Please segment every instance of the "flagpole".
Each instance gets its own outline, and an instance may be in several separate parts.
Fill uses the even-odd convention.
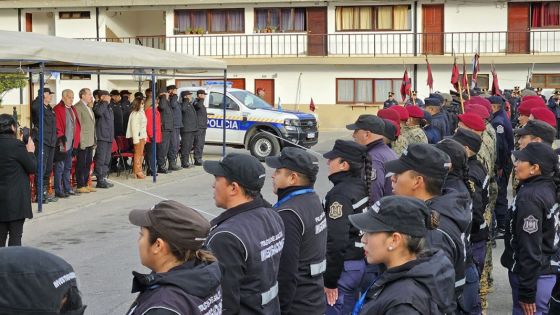
[[[467,88],[467,93],[469,101],[471,99],[470,88],[470,84],[468,82],[468,73],[469,72],[465,71],[464,75],[467,75],[467,78],[464,79],[466,80],[468,85]],[[463,66],[465,70],[466,68],[465,60],[465,56],[463,53]]]
[[[460,100],[461,110],[463,114],[464,112],[464,102],[462,94],[462,90],[461,81],[463,80],[457,80],[458,85],[458,89]],[[454,55],[454,65],[456,65],[456,55]]]

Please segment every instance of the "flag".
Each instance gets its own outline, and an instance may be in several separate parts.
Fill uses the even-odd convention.
[[[427,69],[427,85],[429,86],[430,94],[433,90],[433,77],[430,63],[429,62],[427,57],[426,55]]]
[[[457,92],[458,90],[459,92],[458,82],[459,84],[459,70],[456,62],[456,58],[455,57],[453,66],[452,68],[451,83]]]
[[[310,111],[315,112],[316,107],[315,106],[313,99],[312,97],[310,103],[309,107]]]
[[[471,88],[475,88],[478,84],[478,77],[477,77],[480,70],[480,66],[479,59],[480,57],[478,53],[476,53],[473,58],[472,67],[471,87]]]
[[[280,96],[278,99],[278,111],[283,111]]]
[[[469,88],[468,80],[468,76],[466,68],[465,60],[465,56],[463,54],[463,73],[461,83],[461,88],[464,90],[468,90]]]
[[[492,82],[491,95],[495,95],[499,96],[501,95],[498,81],[498,77],[494,65],[492,65],[491,69],[493,80]]]
[[[406,97],[406,96],[410,94],[411,87],[411,83],[410,79],[408,75],[408,69],[406,68],[403,76],[402,83],[400,91],[403,103],[405,101]]]

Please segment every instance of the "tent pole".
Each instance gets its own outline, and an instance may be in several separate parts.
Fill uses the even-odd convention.
[[[37,184],[36,191],[38,207],[38,212],[41,213],[42,212],[43,194],[43,158],[44,126],[43,121],[44,123],[44,63],[40,63],[39,84],[40,85],[39,92],[39,106],[40,110],[39,125],[39,148],[35,148],[38,150],[38,172],[36,172],[37,180],[36,179]],[[50,179],[50,173],[49,176]],[[47,192],[48,195],[48,189]]]
[[[152,69],[151,79],[152,99],[152,135],[153,135],[151,143],[152,145],[152,150],[151,154],[152,154],[151,165],[147,166],[152,169],[151,170],[153,178],[153,182],[156,183],[157,179],[157,173],[156,150],[157,143],[156,126],[156,82],[155,71],[156,70]]]
[[[223,101],[223,140],[222,153],[222,157],[225,157],[226,153],[226,116],[227,114],[226,109],[227,89],[227,70],[224,70],[224,81],[223,96],[224,94]]]

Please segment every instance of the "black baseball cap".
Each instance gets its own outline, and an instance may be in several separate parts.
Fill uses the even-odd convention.
[[[201,89],[197,91],[197,95],[202,94],[207,95],[206,91],[202,89]]]
[[[397,129],[395,125],[389,120],[387,119],[383,119],[384,121],[385,126],[383,136],[384,136],[391,141],[395,141],[397,138]]]
[[[367,147],[352,141],[338,139],[336,140],[332,150],[323,154],[323,158],[330,159],[341,158],[347,161],[353,162],[362,163],[364,158],[365,154],[367,154]]]
[[[44,93],[47,93],[52,94],[52,92],[50,88],[44,87],[43,90]],[[40,88],[37,93],[38,94],[40,94]]]
[[[281,152],[280,156],[267,157],[265,161],[268,166],[275,169],[284,168],[303,174],[307,176],[314,181],[319,170],[319,163],[316,157],[302,149],[294,147],[286,147]]]
[[[183,98],[184,98],[188,95],[192,95],[192,93],[190,91],[186,90],[187,91],[183,91],[180,93],[180,97]]]
[[[446,138],[435,144],[435,147],[441,150],[447,154],[451,160],[452,168],[456,170],[462,170],[467,163],[467,155],[463,145],[456,141],[450,138]]]
[[[494,104],[502,106],[504,105],[504,101],[502,97],[497,95],[495,96],[491,96],[486,99],[492,104]]]
[[[131,95],[132,93],[130,91],[126,90],[122,90],[120,93],[121,96],[126,95]]]
[[[115,96],[119,95],[120,97],[120,95],[119,91],[115,89],[116,90],[112,90],[110,93],[111,96]]]
[[[137,98],[143,99],[144,97],[143,93],[141,92],[136,92],[134,95],[135,100]]]
[[[366,212],[357,214],[353,214],[349,216],[349,221],[353,226],[362,231],[371,233],[382,232],[398,232],[415,237],[424,237],[428,231],[427,224],[430,217],[430,211],[424,202],[416,198],[404,196],[388,196],[382,198],[372,206],[368,208]]]
[[[35,248],[20,246],[0,248],[0,281],[3,287],[0,302],[0,314],[28,314],[45,315],[60,314],[61,302],[66,295],[69,299],[76,302],[76,309],[72,310],[72,314],[83,314],[85,308],[82,304],[78,288],[75,271],[70,264],[60,257],[42,250]]]
[[[558,155],[554,151],[550,145],[544,143],[534,142],[530,142],[524,149],[512,152],[515,158],[520,161],[526,161],[532,164],[538,164],[540,167],[542,175],[547,175],[553,172],[555,167],[558,162]]]
[[[438,178],[442,178],[446,176],[451,166],[451,162],[450,157],[446,153],[430,144],[410,144],[402,153],[399,159],[385,162],[385,168],[387,172],[399,174],[412,170],[429,177]]]
[[[346,128],[349,130],[366,130],[379,135],[384,135],[385,123],[382,118],[372,115],[366,114],[368,115],[360,115],[355,123],[347,125]]]
[[[458,128],[455,134],[450,138],[461,144],[461,145],[466,146],[475,153],[478,153],[481,147],[482,142],[482,138],[476,133],[470,130],[463,128]]]
[[[442,101],[438,98],[432,97],[434,98],[427,98],[424,100],[425,106],[438,106],[438,107],[442,106]]]
[[[99,97],[104,96],[108,96],[111,94],[106,90],[99,90],[98,95]]]
[[[166,90],[167,88],[167,92],[168,91],[172,90],[177,89],[176,85],[170,85],[168,86],[167,86]]]
[[[529,120],[524,127],[515,129],[514,133],[519,136],[530,135],[542,138],[542,140],[550,145],[554,142],[556,134],[556,129],[545,122],[538,120]]]
[[[205,161],[203,167],[206,172],[215,176],[221,176],[238,183],[241,186],[245,188],[257,191],[261,190],[264,184],[266,175],[264,166],[261,163],[257,158],[246,154],[230,153],[224,157],[221,161]]]
[[[142,227],[151,227],[155,230],[167,241],[183,249],[197,250],[202,246],[210,229],[210,223],[199,212],[176,201],[171,200],[167,200],[154,205],[151,209],[133,210],[129,213],[129,221],[134,225]]]

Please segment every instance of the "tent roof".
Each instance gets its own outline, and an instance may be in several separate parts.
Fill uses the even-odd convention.
[[[84,71],[105,70],[115,70],[131,72],[136,69],[152,70],[168,70],[167,73],[180,72],[193,72],[213,70],[226,70],[226,62],[212,59],[186,55],[163,50],[127,44],[90,41],[50,36],[24,32],[0,31],[0,67],[8,67],[33,65],[44,62],[46,69],[57,70],[80,70]]]

